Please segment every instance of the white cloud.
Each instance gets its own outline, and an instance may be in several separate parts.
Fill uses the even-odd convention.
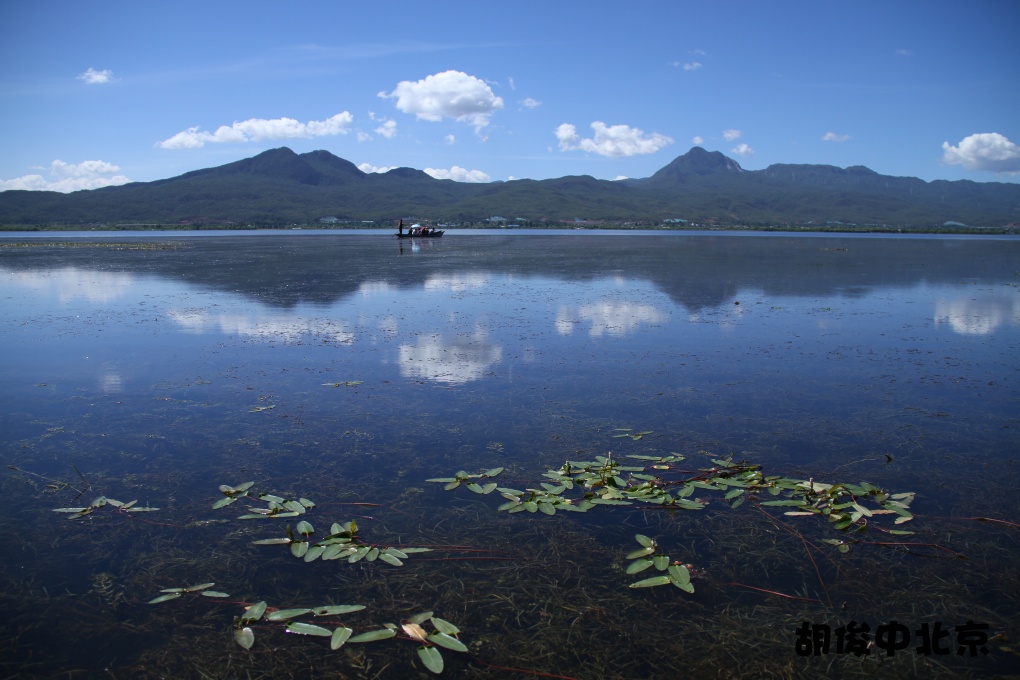
[[[58,159],[51,162],[49,170],[50,180],[39,174],[27,175],[10,180],[0,180],[0,191],[14,190],[55,191],[65,193],[81,190],[92,189],[129,183],[131,179],[119,174],[120,168],[113,164],[99,160],[84,161],[78,164],[70,164]]]
[[[111,82],[113,78],[113,72],[110,70],[105,70],[97,71],[91,67],[77,77],[80,80],[89,85],[96,84],[105,84]]]
[[[695,145],[700,145],[704,144],[704,138],[700,136],[694,136],[691,141]]]
[[[908,57],[913,55],[912,51],[908,49],[899,49],[894,52],[894,55]]]
[[[723,137],[725,141],[731,141],[740,138],[742,134],[741,130],[732,129],[728,129],[723,131]]]
[[[977,170],[1011,174],[1020,173],[1020,147],[999,133],[980,133],[967,136],[955,147],[944,141],[943,146],[943,162],[950,164],[958,164],[969,170]]]
[[[387,172],[396,168],[398,166],[386,166],[380,167],[372,165],[368,163],[362,163],[357,166],[362,172],[367,173],[383,173]]]
[[[672,64],[676,67],[681,68],[685,71],[694,71],[702,68],[703,64],[697,61],[693,61],[689,62],[675,62]]]
[[[653,153],[674,142],[672,138],[658,133],[645,134],[642,130],[625,125],[608,126],[599,120],[590,124],[595,133],[593,138],[580,138],[574,125],[566,123],[560,125],[555,131],[561,151],[580,150],[605,156],[616,157]]]
[[[821,137],[822,141],[843,142],[849,140],[851,136],[844,134],[838,134],[830,131],[826,133]]]
[[[526,108],[533,109],[537,108],[542,105],[542,102],[534,99],[535,98],[528,97],[521,102]]]
[[[451,70],[428,76],[420,81],[401,81],[391,93],[380,92],[379,97],[396,99],[396,108],[405,113],[412,113],[419,119],[435,122],[448,118],[473,125],[477,131],[487,126],[492,115],[504,106],[503,99],[495,95],[487,83],[475,77],[459,71]]]
[[[276,119],[252,119],[234,123],[230,126],[221,126],[213,133],[200,130],[197,126],[189,128],[159,143],[158,146],[165,149],[182,149],[201,148],[207,143],[241,143],[274,139],[315,137],[347,134],[354,117],[345,111],[321,121],[310,121],[303,123],[291,118],[284,117]]]
[[[742,156],[749,156],[754,153],[753,149],[746,143],[742,143],[731,149],[732,153]]]
[[[427,174],[437,179],[449,179],[460,182],[480,183],[489,182],[490,178],[488,174],[479,170],[470,170],[454,165],[451,169],[424,168],[423,171]]]
[[[447,134],[444,138],[444,142],[449,145],[452,145],[456,143],[456,137],[452,134]]]
[[[381,136],[387,139],[393,139],[397,133],[397,125],[395,121],[391,120],[386,120],[373,130]]]

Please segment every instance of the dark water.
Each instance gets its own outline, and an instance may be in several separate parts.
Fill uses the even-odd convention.
[[[321,620],[330,631],[341,623],[358,633],[429,610],[460,627],[468,653],[444,650],[445,676],[497,678],[850,677],[985,677],[1020,673],[1017,503],[1020,412],[1020,242],[1013,239],[848,237],[717,234],[464,234],[412,243],[364,232],[351,234],[8,236],[0,239],[0,444],[5,464],[0,567],[0,675],[7,677],[416,677],[428,674],[407,636],[330,650],[329,638],[286,633],[281,622],[251,624],[257,642],[248,652],[233,640],[234,620],[254,601],[280,608],[362,603],[364,611]],[[614,456],[683,454],[691,477],[726,456],[760,465],[764,474],[827,482],[869,482],[894,492],[916,492],[909,536],[868,529],[845,555],[823,540],[845,538],[822,518],[789,516],[754,499],[736,508],[706,489],[702,512],[610,505],[582,513],[497,513],[505,499],[424,481],[501,467],[500,486],[537,488],[546,470],[611,452]],[[305,518],[322,538],[332,522],[356,521],[363,541],[381,546],[434,547],[400,565],[297,559],[285,545],[251,545],[253,540],[283,536]],[[669,586],[635,589],[625,569],[638,532],[654,537],[672,559],[692,566],[694,594]],[[239,520],[251,498],[214,511],[219,485],[248,482],[257,490],[316,503],[302,518]],[[835,651],[837,629],[851,622],[907,626],[910,647],[885,644],[860,657]],[[796,654],[797,630],[804,622],[832,629],[832,650],[815,658]],[[77,520],[52,509],[87,506],[100,496],[160,509],[135,513],[104,506]],[[207,582],[226,598],[189,593],[173,601],[146,605],[164,589]],[[970,657],[956,626],[987,623],[985,653]],[[914,649],[935,626],[949,631],[944,655]]]

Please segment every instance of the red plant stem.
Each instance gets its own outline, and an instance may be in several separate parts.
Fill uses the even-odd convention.
[[[811,602],[815,602],[821,604],[821,600],[810,598],[805,598],[788,595],[775,591],[756,587],[740,583],[725,583],[722,585],[727,585],[741,587],[750,589],[764,593],[773,595],[793,600]]]
[[[967,517],[963,518],[953,518],[956,519],[989,522],[997,523],[1016,528],[1020,528],[1020,524],[999,519],[984,517]]]
[[[832,602],[817,564],[811,552],[811,547],[818,548],[812,544],[801,534],[784,523],[779,521],[769,513],[763,510],[760,506],[756,506],[757,510],[771,519],[776,526],[780,527],[798,537],[802,542],[809,558],[814,568],[816,575],[828,601],[830,607],[833,607]]]

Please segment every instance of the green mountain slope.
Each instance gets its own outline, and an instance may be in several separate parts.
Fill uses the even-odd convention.
[[[153,223],[173,225],[227,224],[265,226],[315,223],[323,217],[390,222],[407,216],[463,224],[480,223],[494,215],[528,219],[532,224],[575,221],[657,223],[669,219],[722,225],[846,223],[903,227],[932,227],[951,221],[975,227],[1000,227],[1020,220],[1020,186],[1014,184],[934,181],[885,176],[859,166],[842,169],[833,166],[776,164],[759,171],[744,171],[734,159],[696,147],[647,178],[612,182],[585,176],[475,184],[438,180],[416,169],[400,168],[381,174],[365,174],[352,163],[323,150],[298,155],[288,148],[271,149],[251,158],[166,179],[71,193],[9,191],[0,193],[0,225],[68,225]]]

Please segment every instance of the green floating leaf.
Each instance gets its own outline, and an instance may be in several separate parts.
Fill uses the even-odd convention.
[[[82,513],[89,509],[81,506],[77,508],[60,508],[52,509],[53,512],[66,513]]]
[[[403,562],[399,558],[392,554],[388,552],[383,552],[378,555],[379,559],[393,566],[402,566]]]
[[[451,636],[459,634],[460,630],[457,626],[450,622],[438,617],[432,616],[431,619],[432,623],[438,631]]]
[[[444,662],[441,653],[434,647],[421,647],[416,651],[419,657],[428,670],[436,674],[442,673],[444,668]]]
[[[331,636],[330,646],[332,650],[338,649],[350,638],[353,633],[352,629],[342,626],[340,626],[334,630]]]
[[[181,592],[173,592],[175,593],[170,593],[159,596],[149,601],[148,604],[154,604],[178,598],[181,596]]]
[[[674,564],[668,567],[668,575],[670,580],[679,587],[683,587],[688,584],[690,584],[690,573],[686,565]]]
[[[234,638],[238,645],[247,650],[253,646],[254,642],[254,634],[250,627],[243,627],[234,631]]]
[[[311,612],[311,608],[293,608],[274,611],[266,615],[266,620],[271,621],[281,621],[297,617]]]
[[[430,619],[433,615],[433,611],[425,611],[423,612],[419,612],[405,620],[409,623],[416,624],[420,624]]]
[[[314,527],[308,522],[302,519],[297,525],[295,529],[296,532],[303,535],[309,535],[314,533]]]
[[[370,631],[353,636],[348,639],[347,642],[352,643],[364,643],[386,639],[394,637],[396,633],[395,631],[389,628],[383,628]]]
[[[639,588],[663,585],[670,583],[671,579],[665,575],[660,575],[636,582],[629,585],[630,588]]]
[[[324,616],[337,615],[355,612],[363,610],[367,607],[363,605],[331,605],[311,609],[310,612],[315,616]]]
[[[453,651],[462,652],[467,652],[468,648],[461,641],[446,633],[442,632],[437,632],[428,636],[428,640],[433,643]]]
[[[635,560],[629,564],[626,570],[626,574],[634,574],[645,570],[653,566],[654,562],[652,558],[645,557],[645,558]]]
[[[627,555],[626,559],[630,560],[648,556],[655,552],[655,546],[649,546],[632,552]]]
[[[257,540],[252,542],[253,545],[276,545],[289,544],[293,542],[293,540],[289,538],[284,537],[280,538],[276,538],[264,539]]]
[[[213,598],[224,598],[229,597],[230,594],[219,591],[206,590],[201,592],[202,596]]]
[[[258,621],[266,611],[267,605],[265,601],[262,601],[250,606],[246,609],[245,614],[240,618],[244,621]]]
[[[294,541],[291,545],[291,551],[294,556],[300,558],[304,557],[308,551],[309,545],[307,541],[301,540],[303,541]]]
[[[637,534],[635,537],[636,541],[641,545],[646,548],[653,547],[657,544],[652,538],[641,534]]]
[[[224,507],[233,503],[237,500],[237,496],[227,496],[220,499],[212,505],[212,509],[218,509]]]
[[[287,633],[326,637],[333,637],[333,632],[323,627],[302,622],[290,621],[285,628]]]
[[[210,588],[216,584],[213,582],[209,582],[183,588],[185,592],[194,592],[204,590]]]

